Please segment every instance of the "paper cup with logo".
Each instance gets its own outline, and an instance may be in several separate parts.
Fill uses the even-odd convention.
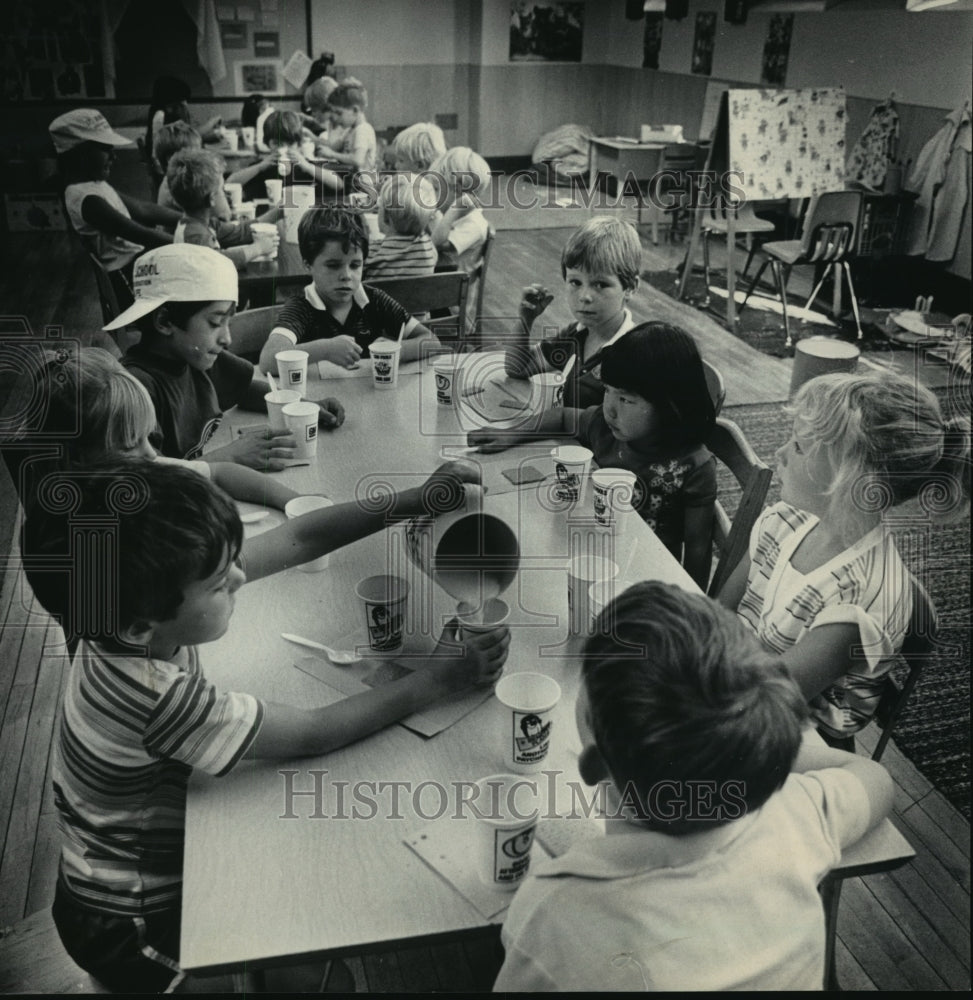
[[[473,826],[476,840],[475,863],[480,880],[487,885],[506,890],[515,890],[529,871],[530,855],[539,814],[536,783],[512,774],[495,774],[482,779],[475,784],[476,796],[472,803],[475,819]]]
[[[583,499],[586,483],[588,470],[593,454],[591,450],[580,446],[556,446],[551,452],[554,463],[556,481],[553,489],[555,499],[571,504],[577,504]]]
[[[375,575],[360,581],[356,588],[356,593],[363,603],[370,648],[376,651],[387,651],[397,649],[402,645],[406,607],[409,591],[409,582],[399,576],[385,575]]]
[[[288,501],[284,508],[284,513],[288,519],[299,517],[314,510],[333,506],[333,501],[325,497],[313,495],[303,495]],[[327,568],[329,564],[330,554],[326,554],[316,559],[303,564],[298,567],[301,571],[309,573],[322,571]]]
[[[256,234],[264,234],[270,236],[275,235],[278,231],[276,225],[271,223],[256,222],[252,222],[250,226],[251,233]],[[275,245],[272,250],[265,254],[254,258],[254,260],[273,260],[277,258],[277,249]]]
[[[457,366],[457,359],[455,355],[439,355],[434,362],[434,369],[437,403],[442,406],[451,408],[454,403]]]
[[[316,457],[318,421],[320,409],[317,403],[305,401],[284,404],[282,411],[286,427],[293,433],[296,443],[293,457],[303,459]]]
[[[564,378],[562,372],[546,372],[531,376],[531,394],[530,401],[531,409],[535,411],[557,408],[563,406]]]
[[[301,393],[295,390],[278,389],[267,393],[264,398],[267,406],[268,422],[271,430],[280,431],[286,431],[287,427],[283,413],[283,407],[288,404],[299,402],[301,398]]]
[[[604,468],[591,473],[591,477],[594,517],[597,523],[602,526],[613,527],[617,525],[619,517],[633,510],[634,491],[637,477],[632,471],[616,468]]]
[[[569,616],[569,630],[571,634],[587,634],[590,622],[589,599],[589,592],[592,585],[601,581],[612,580],[618,575],[619,568],[613,560],[591,553],[586,553],[572,558],[568,564],[567,583],[567,597]]]
[[[252,224],[256,216],[256,203],[252,202],[241,202],[236,211],[237,219],[241,221],[250,221]]]
[[[556,681],[544,674],[532,672],[509,673],[498,681],[495,690],[497,698],[509,710],[506,714],[503,739],[505,766],[518,773],[530,773],[540,770],[549,750],[554,708],[560,699],[561,687]]]
[[[272,207],[281,203],[283,192],[283,181],[278,178],[265,180],[265,187],[268,199]]]
[[[250,126],[243,126],[240,131],[241,140],[244,148],[251,149],[253,148],[255,144],[256,132],[254,127]]]
[[[381,338],[372,343],[368,348],[373,365],[373,384],[376,389],[388,389],[396,387],[398,375],[400,350],[402,346],[400,342]]]
[[[234,183],[224,183],[224,191],[228,204],[232,211],[237,212],[242,204],[243,198],[243,188],[242,184]]]
[[[306,351],[295,349],[291,349],[277,352],[275,358],[277,364],[279,384],[281,388],[293,389],[297,391],[303,396],[306,392],[307,369],[309,356]]]

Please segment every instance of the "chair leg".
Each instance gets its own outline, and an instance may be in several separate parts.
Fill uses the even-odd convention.
[[[738,310],[738,315],[742,312],[748,302],[749,298],[760,279],[766,267],[771,263],[771,259],[767,257],[762,263],[755,276],[750,283],[746,293],[745,297]]]
[[[785,334],[785,347],[790,348],[793,346],[787,310],[786,289],[786,281],[783,276],[781,266],[778,261],[771,259],[771,265],[773,270],[781,301]]]
[[[757,240],[753,239],[752,234],[748,234],[749,241],[748,254],[745,266],[741,273],[742,277],[746,275],[752,262],[753,258],[758,247]]]
[[[847,260],[840,262],[843,268],[847,279],[853,312],[855,318],[857,331],[857,338],[860,342],[863,338],[863,333],[861,325],[859,307],[856,295],[852,281],[851,271],[849,262]]]
[[[709,301],[710,269],[709,238],[710,231],[704,228],[701,233],[703,259],[705,295],[707,305]]]
[[[830,274],[835,263],[828,263],[821,275],[810,296],[805,305],[805,310],[810,310],[811,306],[815,300],[829,274]]]
[[[823,985],[825,991],[842,991],[837,977],[835,957],[838,913],[842,884],[844,880],[827,875],[818,888],[821,897],[825,916],[826,940]]]

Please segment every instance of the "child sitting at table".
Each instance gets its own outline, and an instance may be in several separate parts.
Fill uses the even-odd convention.
[[[411,172],[415,173],[430,170],[435,162],[446,153],[447,149],[444,133],[439,126],[429,122],[420,122],[409,126],[396,135],[392,143],[391,152],[393,168],[397,171]]]
[[[170,160],[175,153],[183,149],[202,150],[202,139],[197,130],[187,123],[180,120],[164,126],[159,131],[153,148],[154,164],[162,178],[157,197],[157,204],[178,212],[182,211],[181,207],[173,200],[165,174]]]
[[[121,306],[132,301],[131,264],[145,247],[161,246],[172,242],[171,231],[179,220],[179,213],[120,193],[108,181],[116,148],[133,145],[131,141],[115,132],[101,113],[95,110],[83,108],[67,112],[51,122],[48,129],[57,154],[59,171],[65,184],[64,197],[68,220],[87,250],[107,271]],[[169,233],[158,229],[158,225],[167,226]]]
[[[312,82],[305,90],[303,126],[313,133],[317,141],[323,146],[337,146],[347,131],[334,124],[329,103],[330,96],[339,85],[336,79],[326,75]]]
[[[879,373],[822,375],[805,383],[785,411],[794,420],[789,440],[776,453],[782,500],[767,510],[754,526],[749,549],[718,596],[723,605],[735,610],[766,647],[780,656],[810,703],[812,717],[824,739],[842,740],[862,729],[875,712],[884,679],[909,627],[912,611],[912,582],[882,515],[919,496],[922,503],[921,521],[946,520],[968,507],[970,432],[968,416],[945,420],[935,394],[915,380],[885,371]]]
[[[822,990],[826,926],[817,883],[840,862],[841,852],[879,824],[892,808],[893,783],[881,764],[826,746],[800,733],[807,713],[802,696],[778,658],[764,651],[743,626],[711,600],[656,581],[630,587],[603,611],[586,645],[575,715],[582,746],[578,764],[584,782],[603,785],[607,836],[582,839],[552,861],[536,859],[509,907],[501,937],[507,953],[494,987],[495,992],[588,991]]]
[[[53,915],[63,945],[74,961],[114,992],[163,991],[178,984],[186,789],[193,769],[215,776],[227,775],[242,759],[268,760],[322,755],[369,735],[455,691],[494,683],[503,668],[510,637],[505,627],[455,640],[454,621],[420,668],[397,680],[319,708],[264,702],[247,693],[219,691],[203,676],[197,647],[226,634],[240,585],[320,556],[384,528],[389,519],[428,513],[427,498],[436,498],[436,512],[462,504],[478,471],[467,463],[442,466],[421,486],[389,497],[389,504],[366,509],[354,502],[314,511],[250,539],[242,552],[243,529],[234,504],[208,480],[189,470],[140,459],[85,472],[64,473],[50,487],[70,491],[75,504],[35,503],[26,514],[22,542],[25,570],[39,602],[80,642],[64,696],[54,751],[53,784],[63,844]],[[114,538],[115,578],[94,577],[75,546],[85,517],[107,526]],[[75,617],[75,593],[83,586],[91,613]]]
[[[714,405],[706,383],[701,357],[694,339],[680,328],[657,322],[638,325],[602,352],[601,377],[605,390],[602,405],[581,409],[559,406],[543,411],[528,431],[487,427],[470,433],[468,442],[486,452],[499,451],[526,439],[552,437],[573,437],[592,451],[597,466],[626,469],[637,473],[633,506],[702,590],[707,587],[712,559],[712,533],[717,491],[715,461],[705,445],[715,422]]]
[[[173,197],[184,213],[175,229],[174,242],[201,245],[220,251],[239,268],[253,260],[267,257],[275,252],[279,241],[279,234],[253,232],[249,220],[229,221],[231,213],[224,190],[224,165],[219,156],[206,149],[178,151],[172,158],[167,169],[166,179]],[[273,223],[280,217],[281,209],[275,206],[255,221]]]
[[[601,351],[634,327],[635,323],[627,306],[639,285],[642,257],[641,240],[633,224],[609,217],[595,217],[586,222],[571,234],[562,252],[561,269],[567,288],[569,305],[576,321],[530,348],[530,333],[532,325],[554,298],[547,288],[535,283],[524,290],[520,308],[521,326],[506,353],[506,374],[513,378],[524,379],[541,372],[562,370],[573,357],[575,361],[564,391],[565,405],[583,408],[601,403],[604,393],[600,373]]]
[[[167,457],[196,460],[222,420],[224,410],[236,405],[258,412],[266,412],[265,397],[270,385],[256,374],[253,364],[230,353],[232,340],[228,324],[235,310],[238,287],[237,270],[228,259],[212,249],[191,244],[176,244],[145,253],[135,264],[135,303],[104,328],[110,331],[134,323],[141,332],[141,341],[128,350],[122,363],[146,387],[154,405],[160,434],[157,450]],[[263,471],[280,471],[295,451],[291,434],[267,429],[243,435],[230,444],[207,453],[206,461],[233,461]],[[330,429],[341,425],[345,413],[337,399],[320,400],[320,426]]]
[[[383,291],[362,284],[363,267],[369,248],[367,229],[360,213],[344,206],[334,205],[308,210],[301,219],[298,230],[298,243],[304,265],[313,281],[285,304],[260,354],[259,367],[263,372],[271,369],[277,352],[298,346],[309,354],[310,363],[326,360],[343,367],[356,368],[360,359],[374,340],[381,338],[404,341],[399,357],[402,363],[418,359],[423,351],[422,344],[439,344],[434,334]]]
[[[347,78],[333,89],[328,99],[328,107],[331,121],[335,127],[346,130],[334,145],[325,144],[317,146],[319,155],[354,168],[357,172],[372,172],[376,169],[377,141],[374,129],[365,117],[367,105],[367,91],[359,81]]]
[[[407,278],[429,275],[434,272],[438,256],[429,234],[429,227],[436,213],[436,196],[431,183],[425,178],[413,175],[396,174],[386,178],[380,189],[377,202],[378,224],[384,238],[372,249],[364,268],[365,278]]]
[[[490,167],[481,156],[468,147],[453,147],[441,155],[431,166],[431,172],[436,175],[440,185],[445,210],[433,226],[432,241],[441,254],[453,259],[459,268],[468,271],[477,263],[489,233],[489,226],[480,206],[480,199],[489,193],[491,185]]]

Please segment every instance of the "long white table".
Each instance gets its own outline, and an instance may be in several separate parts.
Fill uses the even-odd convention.
[[[194,777],[187,810],[181,961],[187,970],[216,971],[363,949],[483,927],[490,922],[402,841],[422,829],[442,801],[432,785],[417,800],[403,790],[394,809],[390,784],[358,787],[378,805],[374,816],[353,819],[355,782],[439,783],[453,808],[452,782],[475,780],[504,770],[502,755],[503,707],[491,696],[461,721],[428,740],[398,725],[325,757],[275,762],[244,762],[225,778]],[[420,622],[406,643],[412,651],[429,647],[451,609],[451,599],[403,561],[402,528],[397,526],[333,553],[329,570],[311,575],[295,569],[241,588],[228,635],[201,650],[204,672],[222,688],[248,691],[268,700],[314,706],[342,697],[298,665],[310,653],[282,640],[280,632],[292,632],[336,646],[365,641],[354,585],[363,576],[392,570],[408,575],[413,588],[409,606],[431,608],[432,622]],[[511,606],[512,641],[506,671],[534,670],[549,674],[563,686],[546,768],[560,773],[560,781],[578,780],[573,708],[580,670],[580,640],[568,636],[565,565],[573,538],[584,537],[592,525],[548,508],[543,487],[487,495],[483,509],[506,520],[520,537],[521,572],[503,596]],[[298,489],[324,492],[338,502],[349,499],[369,476],[404,487],[420,482],[439,461],[443,446],[463,444],[466,436],[455,416],[436,407],[433,372],[404,376],[395,392],[373,391],[369,379],[310,383],[309,395],[338,395],[349,410],[344,428],[320,438],[317,464],[282,474]],[[695,584],[636,516],[614,550],[623,584],[650,577],[695,590]],[[512,452],[490,458],[487,471],[518,464]],[[882,858],[909,847],[892,829],[896,842],[881,845]],[[472,841],[471,819],[456,819],[456,837]],[[253,415],[230,414],[228,430],[253,421]],[[495,392],[525,395],[523,384],[510,383]],[[489,410],[491,389],[470,398]],[[550,450],[547,443],[533,449],[539,456]],[[360,816],[373,809],[357,801]]]

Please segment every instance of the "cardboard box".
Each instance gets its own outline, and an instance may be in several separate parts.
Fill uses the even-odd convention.
[[[4,197],[7,231],[12,232],[67,231],[67,225],[61,200],[58,195],[48,192],[41,193],[7,194]]]

